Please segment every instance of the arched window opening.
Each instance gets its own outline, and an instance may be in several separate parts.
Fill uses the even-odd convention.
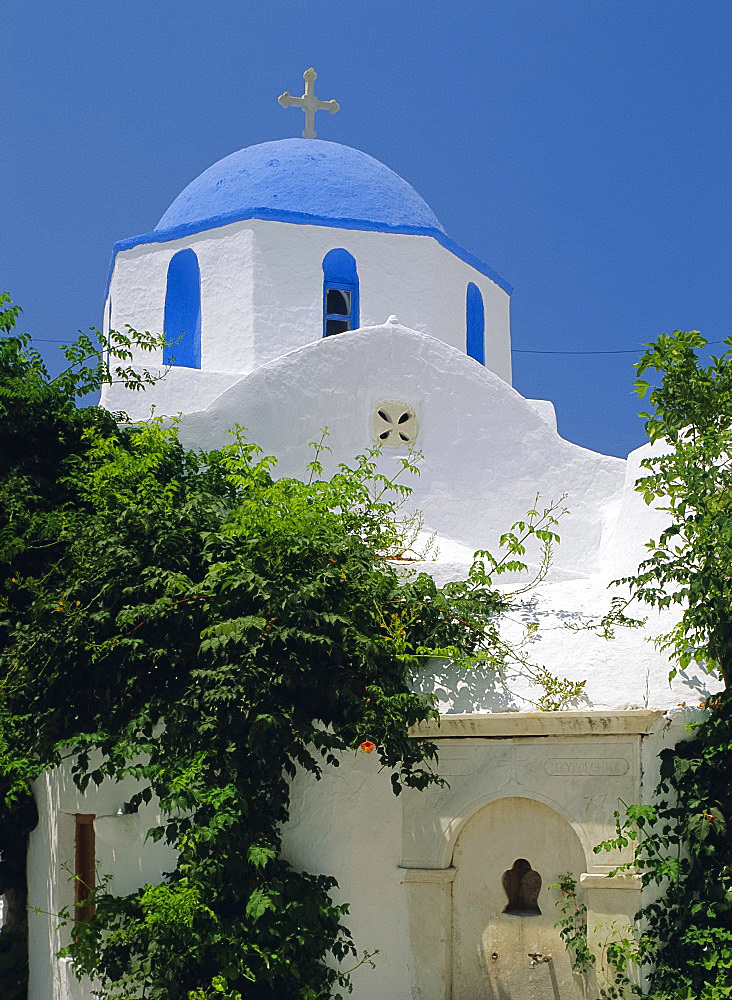
[[[328,252],[322,262],[324,276],[323,289],[323,336],[329,336],[355,329],[359,326],[359,287],[355,258],[343,248],[337,248]]]
[[[480,363],[485,365],[485,345],[484,330],[485,324],[483,298],[480,291],[476,284],[470,282],[467,287],[466,302],[466,350],[468,355]]]
[[[165,304],[164,327],[166,342],[163,352],[163,363],[201,369],[201,306],[200,271],[197,256],[193,250],[187,249],[174,254],[168,268]]]

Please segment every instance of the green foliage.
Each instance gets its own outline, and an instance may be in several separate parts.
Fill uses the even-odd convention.
[[[718,672],[728,689],[732,675],[732,423],[732,349],[701,367],[696,354],[707,342],[698,332],[676,332],[651,344],[637,366],[636,389],[642,398],[647,392],[654,411],[643,414],[651,441],[664,439],[670,451],[645,463],[649,473],[636,484],[649,504],[657,499],[670,516],[671,524],[649,548],[651,554],[629,582],[633,595],[659,609],[676,603],[682,610],[681,619],[661,641],[682,671],[693,661]],[[641,940],[643,961],[654,962],[650,980],[653,996],[681,1000],[691,996],[712,1000],[732,997],[732,699],[728,692],[709,701],[710,716],[693,729],[692,738],[663,753],[659,801],[653,814],[627,812],[626,829],[639,832],[638,852],[644,880],[664,886],[663,896],[641,913],[649,931]],[[643,377],[649,371],[661,378],[652,388]]]
[[[578,897],[576,881],[570,872],[558,875],[556,883],[552,884],[547,888],[558,890],[558,897],[554,902],[562,915],[555,925],[560,931],[560,936],[571,956],[573,971],[580,974],[586,973],[597,960],[587,944],[587,905]]]
[[[732,996],[732,690],[707,701],[708,716],[689,728],[692,737],[661,753],[661,777],[653,806],[631,805],[616,813],[616,836],[596,846],[596,852],[634,847],[634,861],[620,867],[640,874],[644,886],[656,885],[658,896],[636,915],[636,927],[631,933],[612,928],[604,954],[613,976],[601,994],[609,1000],[634,996],[658,1000],[730,1000]],[[707,344],[699,332],[675,332],[650,345],[638,364],[635,388],[641,397],[647,395],[654,410],[642,414],[650,441],[662,443],[664,451],[642,463],[648,473],[635,485],[648,502],[669,513],[669,527],[647,545],[650,553],[634,575],[620,582],[629,585],[631,597],[659,609],[676,606],[680,620],[658,643],[673,658],[671,677],[694,661],[722,678],[728,690],[732,673],[732,469],[732,350],[712,359],[707,369],[699,365],[698,351]],[[629,602],[616,599],[601,627],[610,632],[613,625],[638,624],[624,616]],[[633,969],[647,972],[647,991],[633,980]],[[653,372],[653,385],[642,376]]]
[[[543,573],[554,541],[555,506],[531,513],[505,536],[503,559],[480,552],[466,580],[439,588],[428,574],[405,573],[419,522],[401,513],[409,488],[378,473],[377,452],[369,452],[324,481],[317,442],[308,482],[272,476],[273,463],[237,428],[226,447],[200,455],[183,449],[175,428],[154,419],[134,427],[99,408],[77,409],[78,396],[116,377],[135,390],[152,378],[126,367],[133,344],[152,349],[155,339],[112,333],[113,369],[86,335],[66,350],[70,368],[53,380],[24,338],[9,336],[0,342],[0,637],[0,848],[5,858],[19,814],[32,807],[30,784],[40,772],[68,757],[79,789],[130,776],[140,782],[127,810],[157,798],[166,821],[148,834],[176,848],[177,864],[161,883],[120,898],[100,878],[93,919],[74,925],[69,951],[78,973],[96,977],[103,997],[214,1000],[315,1000],[351,989],[347,962],[363,965],[344,922],[349,907],[332,901],[333,878],[293,870],[281,856],[281,829],[288,817],[290,780],[300,769],[317,777],[369,742],[398,792],[439,781],[430,765],[435,746],[407,736],[409,727],[436,715],[433,697],[412,691],[412,675],[426,657],[449,655],[484,669],[505,665],[512,651],[499,637],[497,620],[510,601],[494,590],[493,576],[520,567],[527,542],[536,539],[544,549]],[[561,681],[547,675],[552,704],[562,705]],[[10,333],[16,313],[8,306],[0,321]],[[400,472],[416,472],[410,458]]]
[[[670,524],[657,539],[648,542],[649,555],[635,575],[621,582],[629,584],[633,597],[659,609],[677,605],[681,610],[680,620],[660,641],[661,648],[668,650],[675,663],[672,674],[695,661],[711,671],[717,670],[729,686],[732,668],[732,508],[732,350],[712,359],[708,367],[699,366],[698,351],[708,343],[697,331],[679,331],[659,337],[638,362],[635,389],[642,399],[646,394],[654,410],[642,414],[650,441],[666,442],[667,451],[641,463],[648,472],[636,485],[648,504],[655,502],[670,515]],[[657,384],[653,385],[642,376],[652,373]],[[732,339],[723,342],[732,348]]]
[[[115,379],[135,389],[155,380],[148,372],[136,373],[128,365],[132,340],[127,334],[111,334],[110,365],[104,359],[92,336],[84,335],[64,351],[69,367],[54,379],[50,379],[39,354],[28,347],[29,337],[12,335],[21,309],[0,293],[0,547],[0,647],[7,656],[13,624],[25,615],[66,537],[73,534],[80,497],[69,478],[87,432],[110,433],[116,425],[112,416],[99,408],[78,410],[75,400]],[[0,892],[6,896],[5,922],[0,937],[0,976],[4,999],[25,998],[27,941],[25,867],[26,838],[37,822],[36,808],[28,788],[42,767],[37,738],[34,732],[34,698],[18,714],[5,695],[15,676],[14,666],[4,659],[0,681],[0,799],[6,806],[0,809]],[[158,345],[155,338],[143,334],[137,337],[141,349],[150,350]],[[45,682],[42,672],[37,680],[39,688]]]
[[[644,930],[637,943],[624,938],[615,943],[616,958],[624,956],[631,962],[649,968],[649,993],[633,985],[631,995],[647,996],[655,1000],[685,1000],[689,997],[722,1000],[732,997],[732,838],[729,831],[732,818],[732,694],[727,692],[710,700],[708,718],[691,727],[692,737],[662,752],[661,782],[656,790],[657,801],[654,806],[630,806],[616,813],[616,837],[595,847],[596,852],[623,848],[635,843],[635,860],[622,868],[639,872],[644,885],[656,884],[662,890],[659,898],[642,909],[636,918]]]

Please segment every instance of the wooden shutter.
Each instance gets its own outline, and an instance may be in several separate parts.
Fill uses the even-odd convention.
[[[89,897],[95,886],[95,849],[94,814],[76,814],[75,833],[75,904],[75,923],[89,920],[94,915],[95,909],[93,902]]]

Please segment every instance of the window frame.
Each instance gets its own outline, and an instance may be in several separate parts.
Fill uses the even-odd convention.
[[[485,304],[480,287],[474,282],[469,281],[466,290],[466,354],[485,367]]]
[[[356,329],[359,325],[359,281],[356,260],[353,254],[343,247],[332,247],[322,259],[323,278],[322,299],[322,337],[333,336]],[[330,290],[349,292],[350,298],[350,310],[348,314],[332,313],[327,312],[327,295]],[[346,330],[327,333],[328,321],[348,324]]]
[[[95,908],[93,894],[96,884],[96,848],[94,822],[97,815],[77,813],[75,817],[74,859],[75,887],[74,924],[88,921],[95,915]]]
[[[356,328],[353,321],[355,311],[354,306],[357,295],[357,287],[353,282],[340,281],[323,279],[323,337],[338,335],[335,333],[327,333],[327,324],[329,320],[348,323],[347,329],[339,332],[348,332]],[[348,313],[327,313],[327,294],[331,290],[345,291],[349,293],[350,303]]]

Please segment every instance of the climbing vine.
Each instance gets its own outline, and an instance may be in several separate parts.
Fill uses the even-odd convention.
[[[578,896],[576,880],[571,873],[563,873],[557,876],[558,881],[548,887],[558,891],[557,906],[562,916],[553,925],[559,929],[560,936],[571,957],[573,972],[585,974],[597,959],[587,944],[587,906]]]
[[[630,599],[616,599],[602,627],[635,623],[625,615],[631,600],[660,609],[676,608],[675,623],[656,643],[671,656],[671,677],[695,663],[723,681],[726,690],[703,703],[705,718],[688,726],[688,738],[661,753],[661,777],[652,805],[625,805],[616,812],[616,836],[594,848],[599,852],[634,846],[635,858],[622,869],[636,871],[655,897],[637,914],[633,933],[610,928],[605,957],[611,978],[600,995],[611,1000],[633,996],[659,1000],[729,1000],[732,994],[732,655],[732,348],[701,366],[698,352],[708,344],[698,331],[677,331],[650,344],[637,365],[636,391],[652,408],[642,415],[650,441],[659,443],[659,449],[642,462],[644,473],[635,486],[646,501],[668,514],[668,527],[647,543],[647,555],[634,575],[617,582],[628,587]]]
[[[99,408],[77,409],[77,397],[115,378],[136,389],[154,377],[126,367],[134,341],[152,350],[155,337],[111,334],[111,368],[91,337],[84,337],[65,350],[70,368],[53,380],[24,338],[11,335],[18,308],[6,305],[0,315],[6,336],[0,343],[0,735],[2,891],[26,889],[11,883],[11,844],[18,844],[19,816],[28,832],[36,822],[31,783],[47,768],[67,763],[80,790],[132,776],[138,789],[125,807],[132,814],[155,797],[166,820],[149,834],[175,848],[177,863],[161,882],[120,897],[101,876],[92,919],[75,924],[68,950],[78,974],[95,977],[101,997],[212,1000],[315,1000],[349,991],[349,969],[372,959],[357,953],[346,923],[348,906],[332,902],[333,877],[294,870],[282,856],[281,830],[289,815],[290,781],[299,770],[317,777],[352,752],[373,752],[390,775],[394,793],[439,781],[430,765],[435,746],[408,736],[409,726],[435,716],[434,697],[412,690],[412,674],[425,657],[441,656],[500,672],[513,653],[499,633],[499,618],[511,601],[493,587],[494,576],[522,568],[527,543],[539,543],[545,568],[556,533],[557,506],[534,510],[503,537],[501,555],[479,552],[465,580],[438,587],[428,574],[404,572],[416,525],[403,511],[407,483],[380,475],[377,454],[370,451],[325,480],[319,458],[326,443],[316,444],[306,481],[273,477],[274,463],[236,428],[228,445],[199,454],[182,447],[175,427],[156,420],[134,426]],[[14,919],[0,933],[0,956],[22,953],[22,899]],[[539,673],[558,708],[582,689]],[[23,996],[23,971],[8,958],[2,995]],[[400,476],[418,471],[407,457]]]
[[[644,886],[657,885],[660,894],[637,914],[638,937],[618,936],[609,957],[615,971],[615,991],[607,996],[635,996],[663,1000],[725,1000],[732,997],[732,840],[728,823],[732,812],[732,696],[728,691],[708,701],[709,717],[691,727],[691,737],[661,753],[661,777],[654,806],[630,806],[616,812],[616,836],[596,847],[597,852],[635,845],[634,861],[622,867],[640,873]],[[629,980],[628,967],[638,966],[647,973],[647,990]]]

